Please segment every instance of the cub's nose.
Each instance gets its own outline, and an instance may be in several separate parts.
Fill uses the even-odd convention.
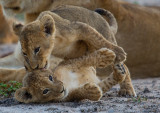
[[[30,67],[34,70],[39,69],[39,64],[35,63],[31,63],[30,61]]]

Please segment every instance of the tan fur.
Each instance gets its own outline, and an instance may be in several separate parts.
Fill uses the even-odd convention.
[[[25,26],[24,26],[20,24],[14,26],[14,31],[15,29],[16,34],[20,36],[20,40],[21,44],[18,45],[16,53],[17,57],[16,57],[19,61],[19,62],[23,61],[22,54],[28,54],[26,55],[28,56],[24,56],[25,60],[25,66],[29,68],[35,69],[39,68],[40,69],[47,68],[49,62],[48,60],[50,56],[50,55],[52,51],[52,55],[62,58],[67,59],[79,57],[89,52],[103,47],[107,47],[114,51],[116,55],[116,62],[124,61],[126,56],[122,48],[111,43],[109,41],[116,43],[114,36],[114,33],[106,21],[98,14],[94,12],[92,12],[83,8],[70,6],[63,6],[53,11],[54,13],[47,11],[42,13],[37,20]],[[40,53],[37,54],[39,55],[35,55],[34,51],[36,47],[40,47]],[[79,13],[84,13],[84,18],[76,18]],[[106,12],[110,17],[110,19],[114,18],[112,14],[106,11]],[[86,24],[79,22],[71,22],[74,21],[79,20],[83,22],[87,23],[91,26],[89,26]],[[96,28],[99,32],[103,34],[103,36],[96,31],[96,30],[92,28],[91,25]],[[43,31],[50,30],[51,34],[48,34]],[[70,18],[70,14],[74,14],[75,18]],[[91,19],[89,16],[87,21],[87,19],[88,13],[93,18],[95,19]],[[99,19],[99,24],[95,24]],[[67,19],[71,19],[71,21],[65,20]],[[2,66],[4,66],[4,63],[2,63]],[[75,12],[76,8],[78,10]],[[65,19],[62,18],[63,17],[67,18]],[[20,48],[22,44],[22,49]],[[13,63],[13,61],[11,58],[10,61],[12,60]],[[59,15],[63,16],[61,17]],[[131,87],[133,87],[132,84]],[[53,37],[56,36],[55,38]],[[104,39],[106,38],[107,40]],[[79,52],[76,51],[78,50]]]
[[[113,62],[115,58],[115,54],[111,51],[107,49],[103,48],[95,52],[79,58],[66,61],[62,62],[56,69],[54,69],[53,73],[49,71],[45,70],[40,71],[38,70],[31,73],[28,73],[24,78],[23,83],[23,87],[16,91],[15,96],[15,97],[18,101],[27,103],[34,102],[38,102],[59,101],[73,101],[77,100],[77,101],[85,99],[89,99],[95,101],[99,100],[102,96],[102,93],[104,93],[109,90],[112,86],[117,84],[118,82],[122,82],[125,78],[126,75],[122,70],[115,66],[113,74],[112,74],[104,80],[100,81],[96,76],[96,72],[93,66],[97,66],[104,67],[109,65]],[[43,93],[46,89],[50,90],[45,94]],[[52,75],[53,77],[53,81],[49,79]]]
[[[7,20],[3,14],[1,5],[0,7],[0,23],[1,21],[0,28],[0,44],[9,43],[16,43],[18,40],[18,38],[14,33],[12,29],[13,20],[12,19],[8,20]]]
[[[37,0],[1,0],[1,2],[3,6],[4,7],[8,6],[8,10],[6,7],[4,10],[5,13],[9,15],[9,14],[13,15],[13,13],[18,13],[16,10],[11,10],[12,8],[16,6],[20,7],[21,11],[19,13],[21,12],[25,13],[26,21],[26,23],[30,22],[36,19],[38,16],[40,12],[53,9],[58,6],[64,4],[72,5],[81,6],[94,10],[97,8],[104,8],[112,12],[115,16],[117,20],[119,27],[119,29],[117,35],[116,34],[118,44],[123,47],[126,51],[128,55],[127,65],[131,68],[130,69],[133,78],[150,77],[159,76],[160,71],[159,69],[159,65],[160,57],[156,57],[160,55],[159,50],[160,50],[159,41],[160,33],[159,31],[160,27],[160,15],[159,8],[153,8],[145,7],[128,3],[126,2],[122,2],[119,0],[44,0],[39,0],[37,3]],[[99,75],[104,75],[105,71],[104,70],[100,70],[100,74],[98,70]],[[156,65],[151,67],[149,66],[153,64]],[[150,67],[150,68],[148,71],[148,67]],[[135,58],[136,55],[136,60]]]

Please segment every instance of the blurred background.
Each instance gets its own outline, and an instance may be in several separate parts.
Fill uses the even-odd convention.
[[[123,0],[126,1],[136,4],[148,6],[160,6],[160,0]]]

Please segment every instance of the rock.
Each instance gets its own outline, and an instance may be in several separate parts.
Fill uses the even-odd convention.
[[[144,93],[150,93],[151,91],[147,88],[145,88],[143,92]]]

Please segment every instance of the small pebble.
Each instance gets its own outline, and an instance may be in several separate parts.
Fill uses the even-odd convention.
[[[150,93],[151,91],[147,88],[145,88],[143,92],[144,93]]]

